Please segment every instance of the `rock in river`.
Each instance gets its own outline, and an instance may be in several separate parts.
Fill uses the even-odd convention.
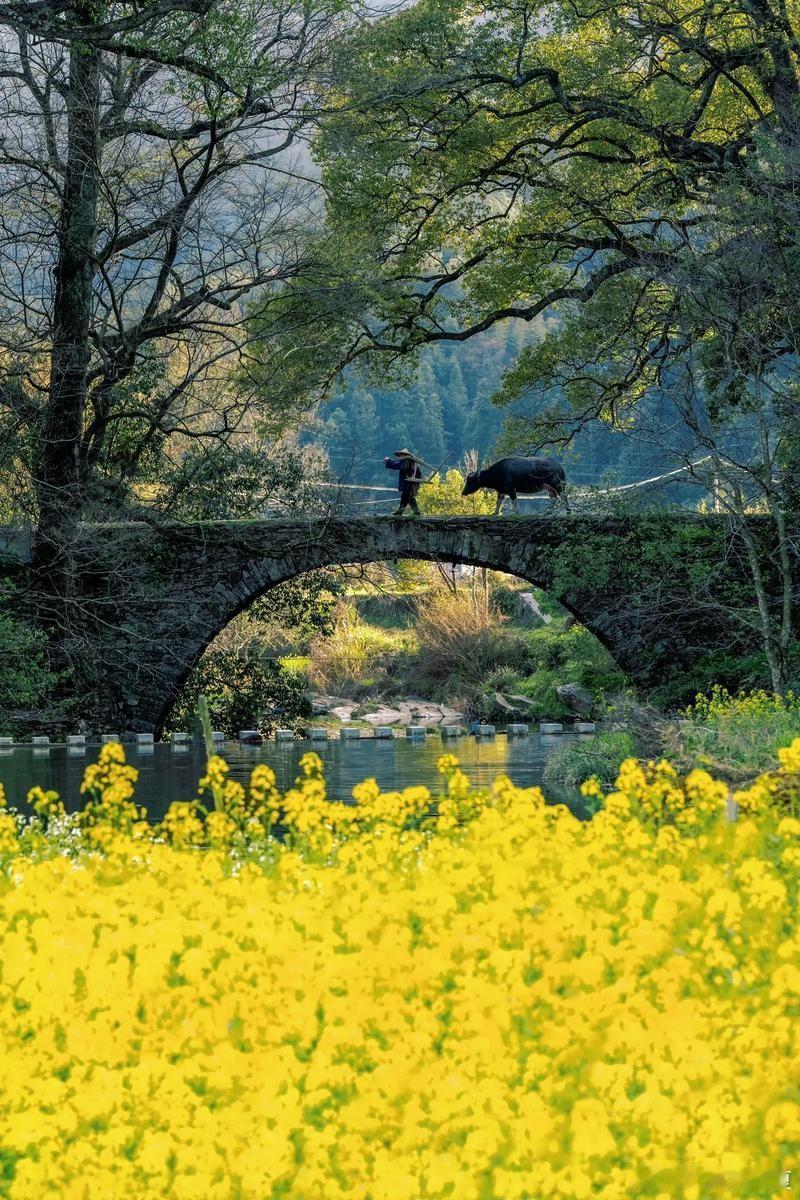
[[[557,686],[556,690],[559,700],[574,711],[582,715],[587,715],[592,712],[594,705],[593,697],[587,689],[575,682]]]

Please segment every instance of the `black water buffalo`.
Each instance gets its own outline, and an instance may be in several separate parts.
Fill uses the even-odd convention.
[[[533,495],[547,492],[554,503],[562,494],[565,483],[565,473],[563,467],[554,459],[541,457],[506,457],[482,470],[468,474],[461,495],[469,495],[483,488],[497,491],[496,516],[501,510],[506,497],[510,497],[515,511],[518,511],[517,495]]]

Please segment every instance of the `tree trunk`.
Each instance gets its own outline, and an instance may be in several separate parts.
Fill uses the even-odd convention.
[[[775,523],[778,541],[778,557],[782,590],[782,612],[780,636],[779,642],[782,658],[788,664],[789,649],[793,639],[793,613],[795,589],[794,584],[794,573],[791,559],[785,513],[779,503],[771,509]]]
[[[71,44],[69,86],[67,101],[67,158],[60,217],[52,318],[52,350],[49,395],[41,422],[35,470],[39,517],[34,557],[43,589],[54,600],[67,599],[74,589],[70,547],[82,508],[80,446],[87,395],[87,376],[90,357],[89,331],[91,314],[98,197],[99,147],[100,50],[81,43]],[[86,5],[75,8],[77,19],[88,22],[91,16]]]
[[[770,671],[771,683],[774,692],[780,695],[785,694],[788,683],[786,659],[782,651],[780,636],[776,636],[759,555],[759,549],[747,522],[746,514],[742,510],[740,529],[746,549],[757,605],[764,649]]]

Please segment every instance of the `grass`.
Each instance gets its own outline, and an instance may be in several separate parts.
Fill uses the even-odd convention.
[[[337,606],[333,630],[329,635],[315,638],[312,644],[310,660],[310,680],[316,686],[346,697],[356,698],[368,691],[379,692],[392,690],[392,676],[397,663],[408,657],[415,649],[413,633],[400,630],[385,630],[363,620],[353,605],[343,602]]]
[[[533,701],[527,713],[533,718],[559,720],[576,715],[558,697],[557,687],[562,684],[577,683],[584,687],[600,702],[606,695],[620,690],[625,684],[625,677],[605,649],[589,631],[577,624],[569,626],[563,616],[554,619],[550,624],[519,634],[521,650],[516,660],[517,678],[497,687],[497,691],[520,694]]]
[[[416,597],[406,593],[396,594],[390,593],[365,595],[356,597],[356,607],[361,618],[370,625],[388,631],[412,628],[416,621],[420,599],[424,603],[425,592],[421,591]]]
[[[617,764],[625,757],[638,757],[641,761],[667,758],[679,772],[688,772],[699,765],[733,784],[747,782],[774,765],[778,750],[789,747],[800,731],[800,698],[790,693],[782,697],[759,689],[733,694],[716,685],[708,695],[699,695],[693,705],[678,714],[678,719],[627,694],[614,699],[610,714],[626,728],[565,744],[554,752],[545,769],[544,780],[578,786],[593,775],[607,788],[614,784]]]
[[[465,688],[472,690],[480,686],[489,674],[518,660],[520,652],[517,635],[508,633],[502,628],[500,614],[480,592],[474,597],[463,589],[455,593],[442,589],[433,593],[420,611],[416,629],[419,646],[419,674],[435,692],[450,695]]]
[[[601,733],[565,743],[556,748],[548,760],[543,775],[544,782],[558,783],[572,787],[578,787],[587,780],[595,776],[604,788],[611,788],[615,781],[620,762],[637,753],[632,735],[624,730]]]

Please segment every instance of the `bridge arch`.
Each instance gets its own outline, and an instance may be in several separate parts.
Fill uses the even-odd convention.
[[[174,700],[181,691],[189,676],[209,647],[228,624],[275,588],[304,574],[334,566],[368,565],[380,561],[387,562],[408,560],[483,568],[524,580],[540,590],[547,591],[547,585],[537,573],[513,571],[505,563],[500,564],[493,558],[449,551],[441,546],[423,552],[395,551],[384,553],[380,560],[367,550],[355,557],[343,559],[340,553],[320,554],[312,565],[297,570],[290,564],[288,570],[282,565],[265,584],[262,578],[247,577],[232,588],[230,605],[222,604],[198,632],[198,638],[191,649],[192,659],[186,662],[183,672],[175,679],[172,695],[159,715],[158,729],[163,725]],[[583,624],[582,615],[573,610],[568,600],[558,601],[563,608]],[[602,633],[598,633],[598,640],[605,645]],[[613,648],[606,647],[613,657]]]
[[[159,730],[185,679],[215,636],[239,613],[280,583],[322,567],[403,559],[472,565],[516,576],[549,593],[599,639],[626,673],[643,680],[666,677],[713,635],[719,641],[719,618],[711,631],[699,628],[696,612],[691,614],[691,635],[680,615],[680,580],[671,618],[665,621],[665,582],[653,577],[653,527],[646,519],[549,515],[517,518],[443,517],[421,519],[376,517],[195,523],[156,528],[140,524],[84,528],[87,586],[104,630],[114,627],[114,639],[104,636],[103,655],[114,683],[117,718],[126,728]]]

